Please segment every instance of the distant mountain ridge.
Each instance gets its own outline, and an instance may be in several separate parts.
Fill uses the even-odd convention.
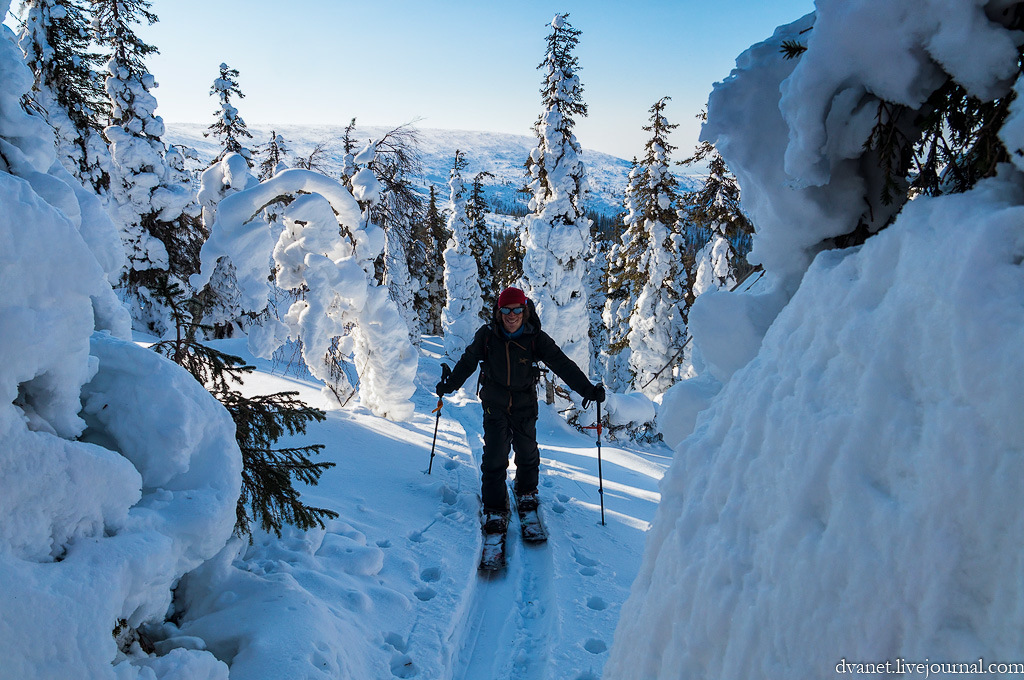
[[[448,199],[447,183],[456,148],[465,155],[467,163],[463,178],[468,182],[480,171],[490,172],[495,177],[485,179],[485,194],[492,206],[520,204],[525,210],[527,199],[518,190],[525,185],[525,162],[537,142],[534,136],[501,133],[413,127],[419,138],[419,151],[423,169],[421,180],[424,193],[431,183],[437,187],[438,197]],[[272,130],[285,139],[294,159],[308,156],[318,143],[326,144],[325,165],[331,174],[339,175],[343,160],[342,143],[344,125],[251,125],[248,129],[253,135],[249,148],[267,143]],[[599,151],[584,149],[582,156],[591,188],[587,201],[587,208],[610,217],[619,213],[631,162]],[[203,168],[219,151],[219,146],[214,139],[203,137],[209,125],[198,123],[167,123],[164,139],[167,143],[189,147],[196,150]],[[357,126],[353,136],[362,143],[372,139],[379,139],[393,128],[375,126]],[[681,183],[688,188],[694,183],[680,176]]]

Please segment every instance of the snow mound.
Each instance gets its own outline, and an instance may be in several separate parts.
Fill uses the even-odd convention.
[[[1015,658],[1024,617],[1024,561],[1013,537],[1024,531],[1018,483],[1024,472],[1024,423],[1017,412],[1024,401],[1024,365],[1018,359],[1024,339],[1024,257],[1022,176],[1006,167],[1007,180],[991,180],[968,194],[912,202],[895,225],[855,250],[823,253],[816,259],[798,292],[770,329],[758,356],[734,377],[680,448],[662,487],[663,495],[639,578],[623,612],[606,678],[824,677],[842,660]],[[681,631],[671,637],[649,635],[650,628]],[[937,272],[946,284],[936,297]]]

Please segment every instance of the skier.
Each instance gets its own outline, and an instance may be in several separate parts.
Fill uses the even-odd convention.
[[[533,304],[520,289],[511,286],[500,292],[492,321],[480,327],[447,378],[436,385],[438,397],[458,390],[480,364],[479,394],[483,410],[484,441],[481,468],[481,492],[484,516],[483,529],[487,534],[504,533],[508,526],[509,510],[506,480],[510,448],[514,449],[517,471],[514,485],[517,507],[520,513],[536,510],[539,500],[537,493],[540,454],[536,439],[538,404],[536,386],[541,378],[538,362],[542,362],[586,400],[601,402],[605,399],[604,386],[592,384],[583,372],[542,329]]]

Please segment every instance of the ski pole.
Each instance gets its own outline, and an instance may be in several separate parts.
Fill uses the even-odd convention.
[[[604,497],[602,466],[601,445],[602,420],[601,415],[601,401],[596,401],[596,408],[597,422],[595,426],[586,426],[582,429],[597,429],[597,448],[599,483],[599,493],[601,509],[601,525],[606,526],[605,520]],[[587,409],[589,400],[585,399],[583,403],[583,408]],[[603,386],[600,382],[597,386]]]
[[[427,474],[430,475],[432,470],[432,464],[435,454],[436,441],[437,437],[439,422],[443,405],[443,398],[439,393],[437,407],[432,411],[437,413],[431,450]],[[447,364],[442,364],[442,382],[446,381],[451,371]]]
[[[599,483],[599,493],[601,509],[601,525],[605,526],[605,519],[603,479],[602,468],[601,445],[602,419],[601,421],[601,402],[597,401],[597,445],[598,461]]]

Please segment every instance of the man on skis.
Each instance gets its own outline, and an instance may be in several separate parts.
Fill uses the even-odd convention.
[[[539,476],[540,454],[536,439],[538,409],[537,386],[540,376],[538,362],[542,362],[571,388],[587,400],[602,402],[605,397],[603,385],[593,385],[583,372],[542,329],[534,308],[522,290],[510,286],[500,293],[492,320],[480,327],[447,378],[440,381],[435,388],[439,396],[458,390],[480,365],[479,395],[483,409],[484,442],[481,468],[484,529],[486,533],[504,532],[508,524],[509,509],[506,482],[510,448],[515,451],[516,473],[514,491],[519,512],[535,510],[539,502],[537,490]]]

